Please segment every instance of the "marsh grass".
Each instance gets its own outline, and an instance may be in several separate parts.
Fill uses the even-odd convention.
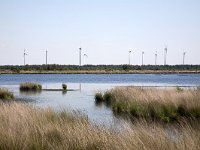
[[[20,91],[41,91],[42,89],[42,85],[41,85],[37,83],[34,83],[29,82],[25,83],[21,83],[20,86]]]
[[[65,92],[67,89],[67,85],[66,84],[62,84],[62,87]]]
[[[46,150],[44,149],[60,150],[64,149],[75,150],[97,150],[101,149],[108,150],[136,149],[145,150],[158,150],[162,149],[166,150],[170,149],[171,150],[195,150],[200,148],[200,133],[198,124],[194,124],[194,126],[184,123],[175,128],[171,127],[167,128],[155,123],[150,123],[150,124],[143,120],[136,122],[133,127],[127,127],[126,130],[118,131],[112,130],[104,126],[94,125],[89,122],[86,116],[81,114],[78,112],[65,112],[67,111],[56,112],[50,108],[42,109],[30,105],[19,103],[2,103],[0,106],[0,149],[4,150],[35,149]]]
[[[183,92],[184,89],[178,86],[176,88],[177,92]]]
[[[104,99],[103,96],[103,94],[99,92],[95,94],[95,102],[96,104],[100,104],[103,103]]]
[[[4,88],[0,88],[0,100],[4,100],[2,101],[9,100],[13,100],[14,98],[14,97],[13,93],[9,91],[9,90]]]
[[[103,96],[105,102],[112,108],[113,112],[118,113],[130,115],[135,118],[143,118],[153,120],[157,120],[165,122],[176,122],[183,118],[200,119],[200,89],[183,89],[178,87],[174,89],[172,88],[158,89],[160,88],[151,88],[129,87],[119,87],[106,92]]]

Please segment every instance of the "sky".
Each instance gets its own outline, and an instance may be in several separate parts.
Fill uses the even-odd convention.
[[[48,64],[64,64],[79,65],[79,47],[82,47],[82,64],[128,64],[129,55],[129,51],[133,51],[130,56],[132,65],[141,65],[142,61],[142,51],[144,51],[144,64],[155,64],[155,53],[157,50],[157,64],[163,65],[164,61],[164,49],[166,45],[168,49],[167,58],[167,64],[174,65],[183,63],[183,52],[186,52],[185,59],[185,64],[200,64],[200,0],[0,0],[0,65],[23,65],[24,61],[23,53],[25,48],[28,55],[26,57],[26,64],[45,64],[46,50],[48,51]],[[83,57],[85,53],[89,57]]]

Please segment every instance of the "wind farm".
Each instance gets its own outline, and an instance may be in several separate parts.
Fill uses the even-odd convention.
[[[82,66],[83,65],[82,61],[86,58],[88,58],[88,54],[84,53],[82,55],[82,50],[83,52],[82,48],[79,48],[79,66]],[[127,65],[137,65],[139,64],[134,64],[133,59],[132,61],[132,56],[134,53],[138,53],[141,51],[130,51],[132,50],[128,51],[128,61]],[[167,65],[167,54],[168,50],[166,46],[164,49],[164,65]],[[154,64],[155,65],[157,65],[158,53],[157,55],[158,51],[156,51],[154,57],[155,57]],[[185,59],[186,53],[184,50],[182,60],[183,60],[182,65],[186,65],[187,65],[187,64],[185,64]],[[24,65],[28,65],[25,61],[26,61],[26,57],[27,53],[25,49],[23,55],[24,57]],[[48,55],[48,51],[46,49],[45,53],[46,54],[45,56],[45,60],[47,66]],[[146,52],[142,51],[141,54],[142,52],[142,61],[141,65],[144,65],[144,53]],[[153,62],[149,64],[145,64],[148,65],[153,65]],[[94,65],[92,64],[84,64],[87,65]],[[179,64],[171,64],[174,65],[181,65]],[[101,65],[106,65],[102,63],[104,62],[102,62]],[[120,63],[120,62],[117,64],[122,64],[124,63]],[[34,65],[35,64],[31,64],[29,65]],[[188,66],[189,65],[191,64],[188,64]],[[159,65],[161,65],[160,63]],[[31,55],[30,56],[31,58]]]
[[[177,1],[171,0],[164,1],[158,0],[101,0],[97,1],[83,0],[68,1],[38,0],[31,1],[23,0],[14,1],[2,0],[0,4],[0,150],[200,150],[200,42],[200,0],[187,1],[181,0]]]
[[[60,74],[58,73],[65,74],[78,74],[82,73],[91,74],[140,74],[162,74],[183,73],[200,73],[200,65],[193,65],[185,64],[185,51],[183,54],[183,60],[182,64],[172,65],[170,65],[165,64],[166,63],[166,56],[163,58],[165,58],[164,63],[165,65],[157,65],[157,53],[156,51],[154,58],[155,64],[144,64],[144,53],[142,50],[142,56],[141,65],[134,65],[132,59],[132,65],[131,62],[131,51],[129,51],[128,64],[110,65],[106,65],[102,64],[98,65],[87,64],[88,56],[89,55],[84,53],[82,56],[81,47],[79,50],[79,55],[78,59],[79,65],[67,65],[51,64],[47,62],[47,52],[49,51],[46,51],[45,60],[46,64],[36,65],[29,65],[25,62],[27,53],[24,51],[24,65],[20,66],[21,65],[8,65],[0,66],[0,73],[3,74],[14,74],[18,73],[27,74],[48,74],[46,73],[55,74],[53,73]],[[30,54],[29,57],[31,57]]]
[[[57,73],[68,74],[78,74],[82,73],[93,74],[136,74],[140,73],[143,74],[161,74],[182,73],[200,73],[200,65],[196,65],[186,64],[185,60],[186,54],[185,50],[184,52],[183,50],[182,57],[182,63],[178,64],[170,65],[167,64],[167,56],[168,50],[166,46],[164,49],[164,53],[163,57],[164,65],[160,64],[157,64],[158,56],[158,51],[155,52],[154,56],[154,60],[155,61],[150,64],[145,64],[144,57],[145,52],[143,51],[131,50],[133,51],[128,51],[128,63],[120,63],[116,65],[110,64],[103,64],[95,65],[87,63],[90,58],[88,57],[88,53],[86,53],[81,49],[83,48],[78,48],[78,65],[66,64],[62,65],[58,64],[51,64],[48,60],[48,55],[49,51],[45,50],[45,64],[37,64],[39,65],[30,64],[26,63],[27,60],[26,55],[27,57],[27,52],[25,49],[23,53],[24,59],[24,65],[20,66],[21,65],[10,65],[0,66],[0,73],[22,73],[33,74],[37,73],[39,74],[46,73],[44,74],[49,73],[53,74],[54,73],[59,74]],[[135,53],[141,53],[142,54],[141,65],[137,64],[134,64],[134,60],[133,58]],[[30,59],[31,55],[29,55]]]

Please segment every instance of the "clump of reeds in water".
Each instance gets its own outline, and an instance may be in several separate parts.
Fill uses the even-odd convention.
[[[103,94],[99,92],[95,94],[95,101],[98,105],[98,103],[102,103],[104,101],[103,96]]]
[[[0,100],[4,100],[2,101],[6,100],[10,100],[14,99],[14,97],[13,93],[9,91],[9,90],[4,88],[0,88]]]
[[[149,88],[127,87],[119,87],[106,92],[103,96],[103,100],[102,101],[109,105],[112,109],[114,113],[121,114],[126,114],[132,117],[137,118],[144,118],[150,120],[155,120],[167,122],[171,122],[178,121],[181,119],[200,119],[200,89],[185,89],[179,88],[173,89],[167,88],[163,89],[153,88]]]
[[[108,150],[137,149],[135,150],[158,150],[162,149],[179,150],[196,150],[200,149],[200,128],[198,124],[193,127],[186,123],[182,124],[175,129],[174,126],[168,129],[156,123],[148,123],[143,120],[136,122],[133,127],[127,127],[124,129],[117,132],[105,127],[107,126],[94,125],[89,122],[86,116],[76,112],[74,113],[63,111],[57,112],[49,108],[44,109],[21,103],[12,103],[10,104],[4,104],[0,105],[0,149],[4,150],[21,149],[51,149],[58,150],[62,149],[71,150],[75,149],[88,150],[88,149],[95,150],[101,149]]]
[[[97,105],[100,104],[104,103],[109,106],[111,102],[112,98],[112,94],[110,92],[106,92],[103,94],[100,92],[99,92],[95,94],[95,102]]]
[[[37,83],[34,83],[29,82],[25,83],[21,83],[20,86],[20,91],[41,91],[42,89],[42,85],[41,85]]]
[[[66,84],[62,84],[62,89],[65,91],[67,91],[67,85]]]

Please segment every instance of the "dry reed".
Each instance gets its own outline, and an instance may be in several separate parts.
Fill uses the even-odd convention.
[[[0,106],[0,149],[10,150],[33,149],[41,149],[39,150],[48,149],[57,150],[67,149],[71,150],[76,149],[89,149],[93,150],[97,149],[114,150],[130,149],[152,150],[150,149],[158,150],[162,149],[167,150],[169,149],[174,150],[183,150],[185,149],[190,150],[200,149],[200,133],[198,128],[194,128],[189,125],[179,126],[177,135],[175,131],[172,135],[171,133],[171,129],[167,129],[157,124],[149,124],[144,121],[140,121],[135,124],[134,127],[127,128],[127,130],[119,132],[114,131],[101,126],[95,126],[89,123],[86,117],[78,113],[56,112],[49,108],[45,109],[37,108],[26,104],[16,103],[2,103]]]
[[[148,119],[154,119],[161,120],[167,122],[176,121],[184,117],[192,119],[200,119],[200,91],[198,88],[194,89],[182,89],[178,87],[174,89],[175,88],[152,88],[132,87],[118,87],[104,93],[103,98],[104,96],[103,102],[112,106],[114,112],[121,113],[125,113],[130,114],[136,118],[141,117]]]

